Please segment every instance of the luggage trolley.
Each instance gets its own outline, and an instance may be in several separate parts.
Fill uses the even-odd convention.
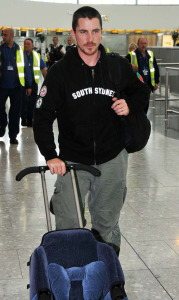
[[[104,243],[97,241],[90,230],[83,228],[83,221],[79,199],[80,193],[77,176],[77,170],[83,170],[89,172],[95,176],[100,176],[100,171],[91,166],[79,164],[67,164],[66,169],[71,175],[74,197],[79,224],[79,228],[75,229],[57,230],[52,229],[45,175],[45,171],[49,170],[48,166],[29,167],[19,172],[16,177],[16,181],[20,181],[26,175],[34,173],[40,173],[41,177],[43,194],[47,225],[48,232],[43,235],[41,243],[32,253],[29,264],[30,268],[30,300],[108,300],[115,300],[119,299],[128,300],[124,287],[125,281],[123,271],[117,256],[113,248]]]

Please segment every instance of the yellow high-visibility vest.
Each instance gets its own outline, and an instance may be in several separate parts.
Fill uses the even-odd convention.
[[[48,61],[47,54],[45,54],[45,61],[47,64]]]
[[[19,80],[21,85],[24,86],[25,86],[25,82],[24,67],[24,60],[23,49],[19,44],[19,49],[16,50],[16,62],[18,73]],[[0,55],[1,57],[1,53],[0,51]]]
[[[38,53],[34,50],[32,51],[33,57],[33,70],[35,82],[38,84],[39,83],[40,73],[40,54]],[[24,50],[24,47],[21,48]]]
[[[149,62],[149,66],[150,72],[151,82],[152,86],[155,86],[155,69],[153,64],[154,60],[154,56],[153,51],[151,51],[147,50],[148,54],[150,55]],[[131,57],[131,64],[133,64],[137,66],[138,66],[137,56],[135,52],[133,51],[131,52],[129,52],[129,53]]]
[[[35,82],[38,84],[39,83],[40,73],[40,54],[33,50],[32,52],[33,54],[33,69]]]
[[[18,50],[17,48],[16,55],[16,61],[18,73],[19,79],[22,86],[25,86],[25,81],[24,66],[24,59],[23,50],[21,46],[20,45]]]

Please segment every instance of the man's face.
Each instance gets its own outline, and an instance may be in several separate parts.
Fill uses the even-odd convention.
[[[79,18],[78,22],[78,26],[76,28],[76,32],[73,31],[73,38],[76,40],[78,48],[79,53],[82,53],[88,56],[90,56],[94,54],[98,51],[98,48],[102,38],[102,28],[101,30],[99,19],[97,18],[90,19],[86,18]]]
[[[72,43],[72,38],[68,38],[67,41],[68,45],[71,45]]]
[[[25,40],[24,43],[24,48],[25,52],[30,53],[31,53],[34,47],[32,41],[30,40]]]
[[[13,36],[11,32],[9,31],[11,30],[5,29],[4,28],[2,36],[3,38],[3,42],[7,44],[10,44],[13,40]]]
[[[138,48],[141,52],[145,51],[147,47],[147,43],[146,39],[142,38],[141,38],[138,43]]]
[[[53,38],[53,43],[55,47],[58,43],[58,38],[54,37],[56,38]]]

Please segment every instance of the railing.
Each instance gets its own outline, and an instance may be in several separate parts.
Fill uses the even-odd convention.
[[[168,113],[170,112],[174,113],[179,114],[179,111],[178,111],[174,109],[169,109],[168,107],[168,103],[170,99],[169,100],[168,94],[168,76],[169,78],[168,74],[169,76],[168,71],[171,70],[178,71],[179,73],[179,68],[166,67],[165,70],[166,68],[165,79],[165,121],[168,121]],[[179,100],[179,98],[173,98],[175,99],[171,99],[174,100]]]
[[[174,66],[179,65],[179,63],[164,63],[158,62],[160,63],[157,63],[159,67],[159,71],[161,75],[161,72],[162,66],[172,66],[176,65]],[[159,87],[160,93],[161,95],[161,87],[162,83],[161,76],[160,77],[160,82]]]
[[[159,68],[160,75],[161,75],[161,71],[162,67],[166,66],[174,66],[179,65],[179,63],[159,63],[161,62],[157,63]],[[165,100],[164,96],[163,98],[159,97],[161,98],[156,98],[156,93],[154,90],[153,95],[153,107],[151,107],[155,109],[155,101],[165,101]],[[159,91],[160,96],[162,93],[161,89],[162,87],[162,77],[160,76]],[[167,67],[165,67],[166,70]],[[170,100],[172,100],[171,98]],[[173,100],[175,100],[174,98]]]

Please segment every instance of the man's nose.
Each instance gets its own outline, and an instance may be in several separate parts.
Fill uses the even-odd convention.
[[[92,41],[93,39],[93,34],[90,32],[89,31],[87,37],[88,41]]]

